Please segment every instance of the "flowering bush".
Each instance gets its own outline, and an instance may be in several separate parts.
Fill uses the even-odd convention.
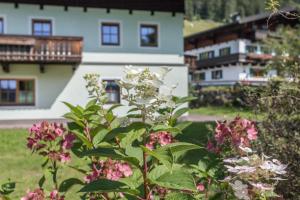
[[[45,162],[43,163],[42,167],[46,169],[45,173],[42,177],[39,182],[39,188],[37,188],[32,191],[28,191],[27,194],[20,200],[42,200],[46,199],[55,200],[64,200],[64,196],[59,194],[59,187],[57,179],[57,173],[59,169],[59,163],[64,164],[70,162],[71,159],[70,150],[76,137],[65,129],[62,124],[50,123],[45,121],[40,124],[36,124],[31,127],[29,131],[31,133],[27,139],[27,147],[32,150],[33,153],[37,153],[45,158]],[[46,180],[47,174],[50,174],[52,177],[53,190],[46,196],[43,186],[44,182],[51,180]]]
[[[250,142],[256,140],[258,132],[254,122],[238,117],[236,117],[233,121],[229,122],[217,122],[217,126],[215,130],[215,134],[213,139],[208,142],[207,147],[208,150],[214,152],[219,153],[222,149],[222,147],[228,148],[239,151],[242,149],[239,147],[248,147],[250,146]]]
[[[233,190],[237,197],[246,197],[245,190],[251,185],[251,191],[255,191],[260,186],[251,184],[271,184],[270,178],[278,178],[273,168],[269,169],[267,164],[274,163],[280,167],[279,163],[274,161],[266,162],[254,157],[249,158],[246,164],[239,162],[242,158],[235,162],[231,162],[224,167],[220,162],[220,155],[228,150],[234,149],[230,154],[237,153],[244,155],[250,152],[251,141],[257,139],[257,130],[254,123],[245,119],[237,118],[231,122],[218,122],[215,135],[208,145],[209,149],[219,153],[214,155],[216,163],[211,166],[201,156],[193,158],[198,161],[198,165],[183,162],[182,159],[188,151],[204,149],[197,145],[185,142],[180,142],[178,135],[183,134],[185,129],[192,123],[188,122],[181,122],[177,119],[189,110],[183,105],[193,99],[189,97],[180,98],[171,95],[175,86],[169,87],[165,85],[164,79],[168,72],[169,68],[161,68],[158,73],[152,72],[148,69],[139,69],[131,67],[126,67],[125,76],[119,83],[122,89],[122,99],[126,101],[130,109],[125,117],[118,117],[114,116],[114,110],[123,105],[113,105],[108,109],[104,108],[107,101],[104,89],[105,85],[99,81],[99,76],[95,74],[85,75],[87,89],[91,99],[85,107],[75,106],[65,102],[71,111],[64,116],[69,122],[66,129],[61,125],[44,122],[31,128],[28,140],[28,146],[32,151],[45,157],[44,168],[46,165],[52,177],[53,191],[46,191],[43,187],[43,183],[50,180],[43,176],[39,182],[39,188],[27,193],[22,200],[38,200],[42,199],[63,200],[66,193],[74,184],[80,185],[81,198],[93,200],[128,199],[152,200],[159,199],[207,199],[214,198],[227,199],[230,192],[224,181],[218,181],[225,177],[220,175],[220,171],[226,167],[230,173],[237,174],[228,181],[233,188],[240,188],[244,190]],[[58,183],[56,176],[60,165],[67,164],[71,157],[70,150],[78,157],[83,159],[87,163],[87,168],[73,168],[82,173],[82,179],[71,178]],[[244,177],[244,174],[256,171],[260,170],[256,179],[266,178],[266,182],[259,182],[251,175]],[[239,183],[247,184],[247,188],[244,186]],[[263,174],[265,169],[269,174]],[[240,163],[245,166],[239,167]],[[243,169],[244,173],[239,173]]]

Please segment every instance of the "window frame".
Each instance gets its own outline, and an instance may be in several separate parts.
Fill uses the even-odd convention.
[[[2,103],[0,100],[0,107],[4,107],[9,106],[9,107],[14,106],[35,106],[36,104],[36,83],[37,85],[36,80],[35,78],[11,78],[1,77],[0,79],[0,83],[3,80],[11,80],[16,81],[16,85],[15,94],[16,92],[15,102],[9,103]],[[19,83],[21,81],[33,81],[33,103],[19,103],[19,92],[20,94]],[[0,95],[1,97],[1,93],[0,91]],[[0,90],[1,92],[1,87]]]
[[[0,21],[2,21],[2,25],[1,29],[2,27],[2,32],[0,32],[0,36],[1,35],[5,34],[5,17],[4,16],[0,16]]]
[[[159,23],[151,22],[139,22],[138,25],[138,40],[139,48],[154,49],[159,49],[160,47],[160,25]],[[142,44],[142,30],[141,32],[142,26],[149,27],[155,27],[156,29],[156,38],[157,36],[156,40],[157,44],[152,46],[148,45],[147,46],[143,45]]]
[[[245,50],[246,53],[249,54],[254,53],[252,54],[257,54],[258,50],[258,46],[253,44],[254,45],[249,44],[251,45],[246,45]],[[252,51],[252,52],[248,50],[251,48],[255,51]]]
[[[105,103],[109,105],[120,104],[121,102],[121,92],[122,88],[119,86],[118,96],[118,100],[117,102],[109,101],[109,98],[108,101]],[[107,79],[102,79],[102,82],[113,82],[117,83],[118,80],[121,80],[119,79],[113,79],[105,78]],[[105,90],[105,91],[107,95],[106,87]]]
[[[54,32],[53,34],[54,31],[53,30],[53,24],[54,24],[52,19],[48,19],[36,18],[32,18],[31,21],[31,35],[39,37],[46,37],[53,36]],[[33,34],[35,33],[34,27],[35,23],[49,23],[50,25],[50,35],[37,35]]]
[[[100,35],[99,33],[100,37],[100,46],[103,47],[121,47],[122,41],[121,42],[122,38],[121,34],[122,30],[122,26],[121,22],[117,21],[100,21],[100,25],[99,29]],[[118,42],[117,44],[111,43],[104,43],[103,40],[103,25],[117,25],[118,27]]]
[[[226,47],[219,49],[219,57],[221,57],[231,55],[231,47]],[[227,50],[229,50],[228,53],[229,54],[220,55],[223,53],[220,53]]]
[[[202,60],[207,60],[215,58],[215,51],[213,50],[209,51],[207,51],[199,53],[199,59],[197,59],[201,61]],[[207,58],[201,58],[202,55],[204,55],[207,54],[208,55]],[[210,53],[212,55],[210,58]]]
[[[223,79],[223,70],[214,70],[212,71],[211,72],[211,79],[214,80],[219,80]],[[218,73],[216,72],[221,72],[221,76],[218,78],[214,77],[214,73]]]

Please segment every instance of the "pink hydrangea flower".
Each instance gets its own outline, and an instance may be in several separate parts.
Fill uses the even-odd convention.
[[[60,196],[57,190],[53,190],[50,194],[50,200],[64,200],[64,196]]]
[[[73,145],[73,143],[76,138],[74,135],[69,133],[70,134],[65,135],[64,138],[63,143],[62,145],[64,149],[71,149]]]
[[[160,146],[164,146],[170,144],[174,142],[173,136],[169,133],[165,131],[161,131],[156,133],[151,133],[149,137],[149,142],[145,145],[148,149],[153,150],[157,145]]]
[[[62,124],[53,123],[49,123],[45,121],[40,124],[34,125],[29,129],[31,135],[27,139],[27,147],[33,151],[38,153],[43,156],[46,156],[53,161],[59,161],[65,163],[71,160],[70,154],[68,151],[73,145],[74,140],[76,139],[74,135],[66,132]]]
[[[105,161],[99,161],[98,163],[94,163],[92,168],[92,172],[85,177],[84,178],[85,182],[89,183],[99,179],[100,178],[107,178],[107,179],[116,181],[122,178],[128,177],[132,175],[133,173],[132,169],[129,164],[124,162],[111,160],[112,159],[109,159]]]
[[[197,185],[197,190],[201,192],[205,191],[205,187],[204,184],[201,183]]]
[[[26,195],[27,196],[22,197],[21,200],[45,200],[45,198],[44,191],[42,189],[38,188],[38,189],[33,190],[35,191],[28,191]]]

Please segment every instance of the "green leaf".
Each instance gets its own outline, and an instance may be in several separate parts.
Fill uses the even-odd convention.
[[[169,150],[171,151],[173,155],[174,154],[184,151],[184,152],[187,151],[196,149],[200,149],[201,147],[197,145],[189,143],[183,142],[179,142],[175,143],[172,143],[159,148],[156,150],[154,150],[158,152],[163,151],[167,149],[171,149]]]
[[[102,179],[95,181],[88,184],[83,187],[79,192],[97,192],[101,193],[114,192],[121,192],[136,195],[139,193],[137,190],[127,188],[126,189],[127,185],[118,181],[114,181],[106,179]]]
[[[179,105],[190,102],[190,101],[198,99],[196,97],[188,96],[189,97],[185,97],[179,98],[181,97],[175,97],[175,101],[176,105]]]
[[[168,150],[170,149],[165,149],[161,151],[157,152],[159,151],[153,150],[153,151],[143,146],[141,146],[141,147],[146,154],[152,156],[158,160],[170,170],[172,170],[173,161],[174,163],[173,157],[170,151]]]
[[[186,108],[177,109],[179,110],[175,111],[174,115],[173,113],[173,118],[177,119],[190,110],[191,109],[184,107]]]
[[[70,178],[68,179],[63,181],[59,186],[59,192],[66,192],[75,185],[84,185],[84,183],[80,180],[76,178]]]
[[[82,174],[86,175],[87,173],[87,171],[78,167],[79,166],[72,166],[68,165],[69,168],[70,166],[70,168],[75,170]]]
[[[43,175],[40,179],[38,183],[39,187],[42,188],[43,188],[43,186],[46,180],[45,175]]]
[[[194,198],[189,194],[176,192],[172,192],[172,193],[167,194],[165,198],[165,200],[194,200]]]
[[[125,150],[126,155],[130,156],[128,157],[133,157],[137,159],[139,162],[140,166],[144,165],[143,164],[143,152],[141,148],[139,147],[137,147],[127,146]]]
[[[84,125],[81,119],[73,113],[69,112],[71,113],[65,113],[67,114],[63,115],[63,117],[70,120],[75,123],[81,127],[84,127]]]
[[[140,114],[130,114],[126,116],[129,118],[137,118],[135,119],[139,118],[142,118],[142,115]]]
[[[7,195],[13,192],[14,192],[16,185],[16,183],[14,182],[7,182],[9,183],[5,183],[1,185],[1,192],[3,195]]]
[[[132,146],[132,143],[136,140],[140,138],[145,134],[146,130],[145,128],[142,128],[138,129],[133,129],[129,131],[131,132],[126,133],[126,136],[121,140],[120,145],[122,148],[126,148],[128,146]]]
[[[141,110],[138,108],[133,108],[131,109],[126,113],[136,112]]]
[[[148,175],[148,178],[151,180],[155,180],[157,179],[164,174],[170,171],[165,165],[157,165],[159,166],[154,166],[156,167],[152,169]],[[180,170],[182,167],[182,165],[176,164],[174,164],[173,167],[174,170]]]
[[[81,117],[83,116],[83,110],[80,106],[76,106],[76,107],[67,102],[63,102],[71,111],[72,113],[76,115],[76,116],[80,118]]]
[[[141,122],[133,122],[135,123],[131,123],[129,126],[125,127],[119,127],[112,130],[107,134],[103,141],[109,142],[109,141],[113,139],[117,136],[120,135],[125,134],[125,135],[132,130],[138,130],[144,128],[148,127],[147,126],[147,125]]]
[[[102,148],[104,147],[100,148],[84,151],[82,154],[82,156],[93,156],[104,157],[111,158],[115,160],[121,160],[126,161],[133,165],[137,167],[141,167],[139,165],[139,160],[133,157],[131,157],[119,154],[116,150],[118,149],[114,148]]]
[[[188,170],[181,169],[177,169],[179,170],[174,170],[171,172],[167,172],[165,173],[157,179],[155,180],[150,180],[154,183],[160,186],[171,189],[184,190],[193,191],[197,191],[194,178],[193,177],[191,174],[186,171]]]
[[[175,128],[177,128],[181,131],[182,131],[188,127],[192,124],[192,122],[186,121],[182,122],[181,122],[176,125]]]
[[[154,132],[164,131],[172,133],[173,136],[178,134],[181,133],[181,130],[175,127],[173,127],[165,125],[157,125],[153,127],[152,130]]]
[[[109,130],[105,129],[103,129],[99,131],[98,130],[98,134],[97,132],[93,139],[93,145],[96,146],[100,143],[102,142],[105,137],[109,132]]]
[[[91,100],[87,103],[85,107],[86,107],[87,110],[88,108],[97,104],[97,99],[93,99]]]
[[[72,130],[71,132],[81,141],[89,148],[92,148],[93,146],[93,144],[89,141],[87,137],[78,131],[76,130]]]
[[[124,105],[120,104],[116,104],[114,105],[113,105],[109,108],[107,112],[111,112],[115,109]]]

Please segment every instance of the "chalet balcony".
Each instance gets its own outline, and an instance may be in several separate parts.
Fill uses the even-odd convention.
[[[247,64],[251,63],[254,64],[258,64],[265,65],[271,58],[272,60],[272,55],[267,54],[263,54],[247,53],[249,54],[241,53],[235,53],[237,54],[232,54],[224,56],[211,58],[209,59],[202,60],[198,60],[197,65],[197,69],[206,69],[216,67],[227,66],[231,64],[242,63]]]
[[[19,63],[31,63],[43,65],[46,64],[79,64],[82,59],[82,54],[83,38],[81,37],[48,36],[47,37],[33,36],[9,35],[0,35],[0,63],[2,66],[6,66],[10,64]]]

